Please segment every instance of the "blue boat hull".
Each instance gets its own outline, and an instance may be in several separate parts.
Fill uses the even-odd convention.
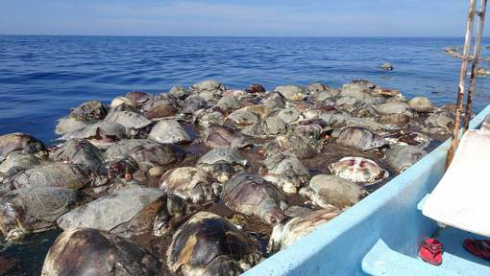
[[[438,228],[437,223],[423,216],[417,206],[424,196],[431,192],[442,177],[445,170],[446,153],[449,147],[449,140],[429,154],[419,162],[372,194],[330,222],[322,226],[286,249],[279,252],[244,274],[248,276],[281,275],[366,275],[366,270],[373,269],[367,264],[362,264],[368,252],[381,240],[386,247],[401,254],[415,258],[421,241],[425,238],[433,235]],[[490,105],[472,120],[470,128],[478,128],[490,111]],[[386,271],[386,275],[404,275],[411,271]],[[400,268],[393,266],[394,270]]]

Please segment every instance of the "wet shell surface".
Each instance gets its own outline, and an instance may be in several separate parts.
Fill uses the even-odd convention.
[[[62,233],[56,240],[49,250],[45,259],[41,275],[46,276],[77,275],[96,275],[119,276],[148,276],[156,274],[156,260],[134,242],[117,235],[104,231],[93,229],[73,229]]]
[[[388,171],[384,170],[375,162],[369,159],[361,157],[345,157],[338,161],[329,165],[329,170],[334,174],[338,176],[358,183],[362,183],[366,186],[374,184],[388,177],[389,175]]]
[[[227,220],[214,214],[206,212],[199,212],[192,217],[184,224],[179,229],[173,236],[171,244],[167,252],[167,263],[170,270],[174,273],[181,273],[186,276],[209,275],[239,275],[246,270],[260,261],[261,257],[257,245],[246,233],[239,230],[231,223]]]
[[[156,124],[152,129],[148,137],[148,138],[161,143],[186,143],[191,141],[191,137],[182,126],[180,123],[174,120],[164,120]]]
[[[140,129],[144,128],[148,126],[153,122],[142,115],[141,115],[137,113],[129,111],[117,111],[113,112],[110,112],[105,119],[105,121],[113,123],[116,123],[121,125],[128,129]]]

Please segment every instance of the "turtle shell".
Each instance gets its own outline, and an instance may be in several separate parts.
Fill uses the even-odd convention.
[[[153,122],[142,115],[141,115],[137,113],[129,111],[116,111],[114,112],[110,112],[105,119],[105,121],[115,123],[117,123],[123,126],[128,129],[142,129],[148,126]]]
[[[209,151],[198,160],[198,165],[203,164],[212,165],[220,162],[224,162],[230,164],[237,164],[241,165],[245,167],[247,163],[247,160],[241,156],[239,152],[235,148],[227,147],[222,147],[220,148],[215,148]]]
[[[168,266],[172,272],[176,273],[180,271],[185,275],[225,275],[219,272],[223,266],[231,270],[226,271],[226,275],[236,275],[243,273],[245,265],[251,266],[258,262],[260,258],[259,250],[256,243],[249,238],[245,233],[240,231],[229,221],[217,215],[206,212],[199,212],[182,225],[179,229],[173,236],[172,241],[167,252],[167,262]]]
[[[389,175],[388,171],[383,169],[375,162],[369,159],[361,157],[345,157],[335,163],[330,164],[328,168],[334,174],[340,177],[356,182],[361,183],[365,183],[365,186],[374,184],[388,177]]]
[[[24,154],[34,154],[39,155],[39,154],[43,155],[46,153],[46,149],[43,143],[39,140],[27,134],[21,133],[10,133],[12,134],[7,134],[0,136],[0,160],[6,158],[8,154],[14,151],[19,151]]]

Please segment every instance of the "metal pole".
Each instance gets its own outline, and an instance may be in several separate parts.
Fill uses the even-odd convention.
[[[446,162],[446,168],[449,166],[454,156],[454,153],[458,145],[459,141],[459,133],[461,122],[461,116],[463,109],[463,103],[465,92],[465,80],[467,72],[467,68],[469,56],[469,50],[472,38],[473,30],[473,25],[475,12],[475,8],[476,0],[470,0],[469,11],[466,27],[465,44],[463,50],[463,57],[459,81],[457,99],[457,103],[455,123],[450,149],[449,149]]]
[[[468,130],[471,117],[473,111],[472,108],[472,98],[476,85],[476,71],[478,67],[478,63],[480,58],[481,45],[481,41],[483,32],[487,1],[488,0],[480,0],[480,10],[476,13],[479,17],[479,21],[478,23],[474,49],[474,57],[472,66],[468,91],[466,107],[465,114],[464,131],[466,132]]]

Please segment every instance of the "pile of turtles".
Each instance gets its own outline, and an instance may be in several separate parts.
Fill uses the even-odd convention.
[[[98,101],[83,102],[57,123],[58,142],[47,145],[28,134],[14,133],[0,136],[0,230],[7,241],[19,240],[26,235],[55,228],[63,230],[51,247],[44,261],[41,275],[238,275],[339,215],[344,211],[422,158],[430,149],[448,137],[453,125],[453,106],[436,107],[424,96],[408,100],[397,90],[382,88],[367,80],[355,80],[335,90],[320,82],[303,87],[293,85],[279,86],[267,92],[262,85],[254,84],[243,90],[231,90],[221,83],[209,80],[192,85],[189,89],[174,87],[168,92],[157,95],[141,92],[131,92],[115,98],[108,106]]]

